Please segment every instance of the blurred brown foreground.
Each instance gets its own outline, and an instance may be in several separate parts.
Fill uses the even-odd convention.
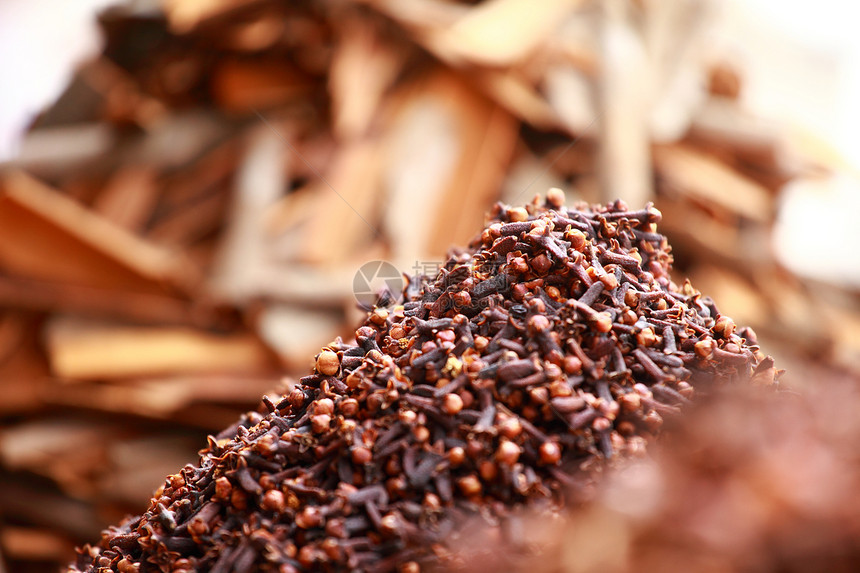
[[[682,571],[702,573],[769,573],[856,572],[860,566],[860,505],[856,493],[860,484],[860,458],[855,450],[860,434],[856,413],[860,410],[860,395],[854,382],[826,382],[804,395],[765,392],[759,389],[725,392],[687,411],[648,458],[634,462],[610,474],[595,500],[563,519],[549,520],[544,516],[523,516],[519,532],[523,553],[540,548],[544,559],[511,558],[509,545],[502,547],[497,540],[467,538],[463,541],[465,570],[543,573],[616,573]]]

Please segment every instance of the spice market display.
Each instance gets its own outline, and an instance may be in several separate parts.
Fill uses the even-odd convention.
[[[551,189],[544,205],[536,201],[523,208],[496,204],[489,224],[465,250],[456,250],[437,276],[412,276],[402,305],[372,310],[350,344],[339,339],[316,355],[315,371],[277,402],[264,397],[268,414],[252,413],[210,440],[198,463],[168,477],[144,514],[104,532],[100,545],[82,547],[72,571],[420,571],[429,566],[454,566],[458,561],[447,545],[469,517],[481,516],[504,533],[519,506],[558,512],[569,499],[585,499],[605,463],[643,455],[666,417],[676,415],[700,391],[732,383],[774,385],[773,361],[760,353],[752,330],[739,328],[688,283],[680,288],[669,279],[670,249],[656,226],[662,215],[651,206],[631,212],[620,200],[608,206],[565,208],[563,191]]]
[[[794,272],[771,249],[792,186],[822,183],[846,170],[827,144],[761,113],[758,69],[788,69],[777,51],[765,51],[769,66],[753,67],[738,54],[756,50],[749,36],[733,51],[709,2],[390,0],[119,0],[97,14],[100,47],[68,74],[68,83],[22,135],[18,156],[0,167],[0,570],[52,573],[74,561],[75,548],[96,540],[106,527],[143,512],[164,477],[197,460],[199,448],[250,409],[249,428],[262,419],[264,394],[276,404],[313,365],[313,356],[338,336],[350,341],[365,315],[356,309],[355,272],[370,261],[387,261],[404,272],[431,276],[410,286],[408,300],[434,279],[451,245],[466,245],[496,202],[519,206],[547,188],[563,188],[575,211],[621,198],[634,210],[650,201],[663,215],[658,227],[672,245],[672,279],[685,297],[684,277],[738,323],[754,328],[759,343],[786,373],[779,382],[819,398],[824,380],[860,381],[860,290]],[[701,390],[696,369],[660,353],[665,325],[657,325],[633,348],[621,347],[622,357],[659,405],[647,423],[663,420],[691,389],[650,378],[646,370],[690,369],[689,385]],[[612,446],[613,461],[639,449],[648,426],[636,426],[627,449],[621,397],[607,384],[621,411],[607,435],[604,397],[584,379],[578,390],[596,398],[568,416],[580,414],[596,461]],[[831,258],[853,243],[824,238],[841,230],[829,216],[809,214],[808,233],[791,233]],[[508,359],[544,336],[527,322],[535,310],[527,308],[513,339],[495,349]],[[460,307],[488,303],[495,295],[475,296],[472,284],[442,299]],[[613,314],[607,276],[583,301]],[[533,290],[545,306],[555,295],[581,299],[551,282]],[[647,306],[664,322],[678,321],[670,299]],[[605,323],[583,309],[564,309],[590,330]],[[814,77],[790,90],[806,101],[820,101],[803,87],[831,85]],[[541,352],[537,374],[565,372],[565,361],[548,368]],[[717,336],[712,361],[735,349]],[[534,456],[520,433],[518,464]],[[608,338],[636,326],[614,319]],[[549,481],[550,465],[523,465]],[[791,76],[802,76],[792,48]],[[560,352],[588,364],[560,341]],[[590,493],[587,479],[568,491]],[[692,351],[677,340],[681,362]],[[465,412],[482,410],[461,396]],[[551,332],[559,326],[547,308]]]

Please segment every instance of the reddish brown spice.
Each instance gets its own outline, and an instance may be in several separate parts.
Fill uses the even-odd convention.
[[[314,373],[277,403],[267,402],[266,415],[252,413],[208,443],[197,466],[188,466],[171,478],[144,514],[106,532],[100,544],[83,548],[71,571],[170,570],[181,558],[186,569],[216,571],[413,571],[448,560],[444,546],[466,517],[488,517],[503,525],[513,507],[538,503],[548,511],[563,507],[570,495],[580,496],[607,462],[643,454],[643,446],[659,434],[664,419],[679,412],[697,391],[719,383],[749,381],[762,359],[753,333],[719,314],[713,302],[687,285],[679,289],[669,278],[671,255],[664,237],[655,232],[661,213],[652,207],[630,212],[620,201],[607,206],[564,208],[563,194],[553,189],[545,205],[495,206],[490,223],[465,250],[450,257],[436,276],[414,277],[402,306],[373,309],[351,343],[337,340],[317,356]]]

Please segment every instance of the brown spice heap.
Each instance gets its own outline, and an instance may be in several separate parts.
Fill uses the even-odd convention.
[[[655,231],[661,213],[650,206],[631,212],[620,201],[605,207],[566,209],[562,192],[551,189],[545,203],[513,208],[497,204],[490,223],[466,250],[453,254],[436,277],[418,276],[409,281],[402,306],[373,309],[351,345],[339,340],[318,354],[315,372],[276,404],[266,398],[267,415],[252,413],[210,441],[198,464],[169,477],[144,514],[104,533],[99,546],[83,548],[72,571],[106,569],[120,571],[293,571],[310,570],[417,571],[428,565],[452,563],[446,543],[466,518],[479,515],[510,535],[505,519],[516,506],[560,508],[569,500],[586,498],[595,475],[608,460],[640,455],[659,431],[664,417],[679,412],[696,390],[720,382],[773,382],[772,362],[760,355],[751,329],[739,329],[687,283],[680,289],[669,278],[670,253],[665,238]]]

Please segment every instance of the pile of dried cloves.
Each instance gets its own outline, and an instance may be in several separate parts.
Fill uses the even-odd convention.
[[[337,341],[317,355],[315,371],[277,403],[264,398],[268,414],[251,413],[210,441],[197,464],[168,477],[144,514],[105,532],[99,545],[83,547],[70,571],[335,571],[414,572],[457,561],[446,543],[466,519],[478,517],[505,535],[517,529],[505,526],[519,506],[560,509],[570,500],[585,497],[605,463],[643,454],[667,415],[674,415],[700,391],[718,383],[774,383],[773,363],[759,352],[752,330],[739,328],[688,283],[678,288],[669,277],[671,257],[665,238],[655,230],[661,214],[651,206],[632,212],[623,203],[566,209],[562,192],[554,189],[525,207],[495,206],[489,224],[466,249],[454,253],[435,276],[412,277],[400,305],[373,309],[351,343]]]

